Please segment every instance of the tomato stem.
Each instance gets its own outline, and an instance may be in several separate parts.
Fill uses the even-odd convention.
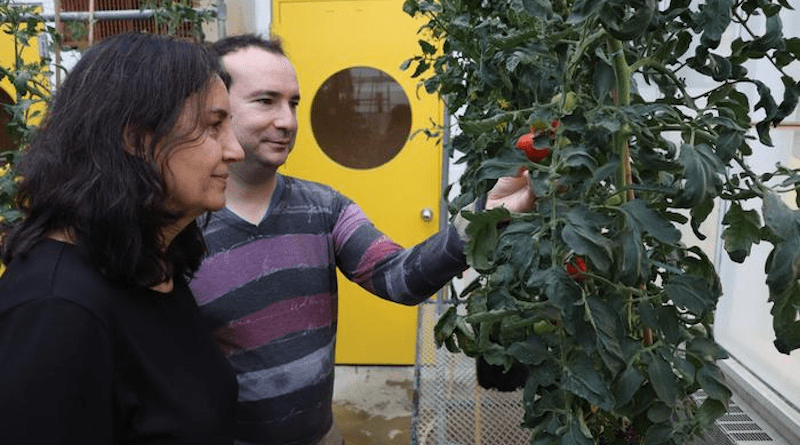
[[[616,81],[616,88],[614,92],[614,99],[616,107],[630,105],[632,71],[626,60],[621,41],[614,39],[610,39],[609,46],[612,56]],[[621,165],[618,174],[618,188],[626,189],[626,193],[622,197],[624,203],[635,198],[634,190],[631,186],[633,182],[630,155],[629,137],[630,131],[629,127],[626,123],[613,137],[614,151],[620,155]],[[648,346],[653,344],[653,334],[651,328],[645,328],[643,334],[643,343]],[[628,320],[629,324],[633,321],[632,305],[628,305]]]

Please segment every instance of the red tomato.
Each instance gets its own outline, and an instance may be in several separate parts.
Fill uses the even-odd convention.
[[[587,267],[585,262],[583,258],[579,256],[575,256],[572,262],[567,263],[566,268],[569,275],[578,282],[582,282],[586,277],[582,274],[587,271]]]
[[[528,133],[518,138],[516,144],[517,148],[525,153],[529,160],[537,163],[543,160],[549,153],[549,147],[536,148],[534,144],[535,138],[535,133]]]
[[[560,121],[558,119],[554,119],[556,120],[553,120],[550,127],[548,131],[548,136],[552,139],[556,138],[556,133],[560,125]]]

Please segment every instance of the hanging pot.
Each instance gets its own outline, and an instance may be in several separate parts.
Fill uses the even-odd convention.
[[[505,392],[513,391],[523,387],[528,379],[529,373],[528,366],[515,362],[506,373],[504,366],[488,364],[482,356],[477,358],[476,363],[476,374],[478,383],[482,388],[489,389],[494,389]]]

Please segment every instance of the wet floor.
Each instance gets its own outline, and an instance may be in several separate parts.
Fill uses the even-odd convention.
[[[347,445],[407,445],[411,443],[411,426],[413,409],[414,377],[414,366],[345,366],[339,365],[336,369],[333,412],[337,426],[344,437]]]

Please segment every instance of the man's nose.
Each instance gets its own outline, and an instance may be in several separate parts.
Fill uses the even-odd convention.
[[[286,103],[281,106],[274,121],[274,125],[278,128],[294,132],[297,127],[297,122],[296,111],[295,107],[290,104]]]

